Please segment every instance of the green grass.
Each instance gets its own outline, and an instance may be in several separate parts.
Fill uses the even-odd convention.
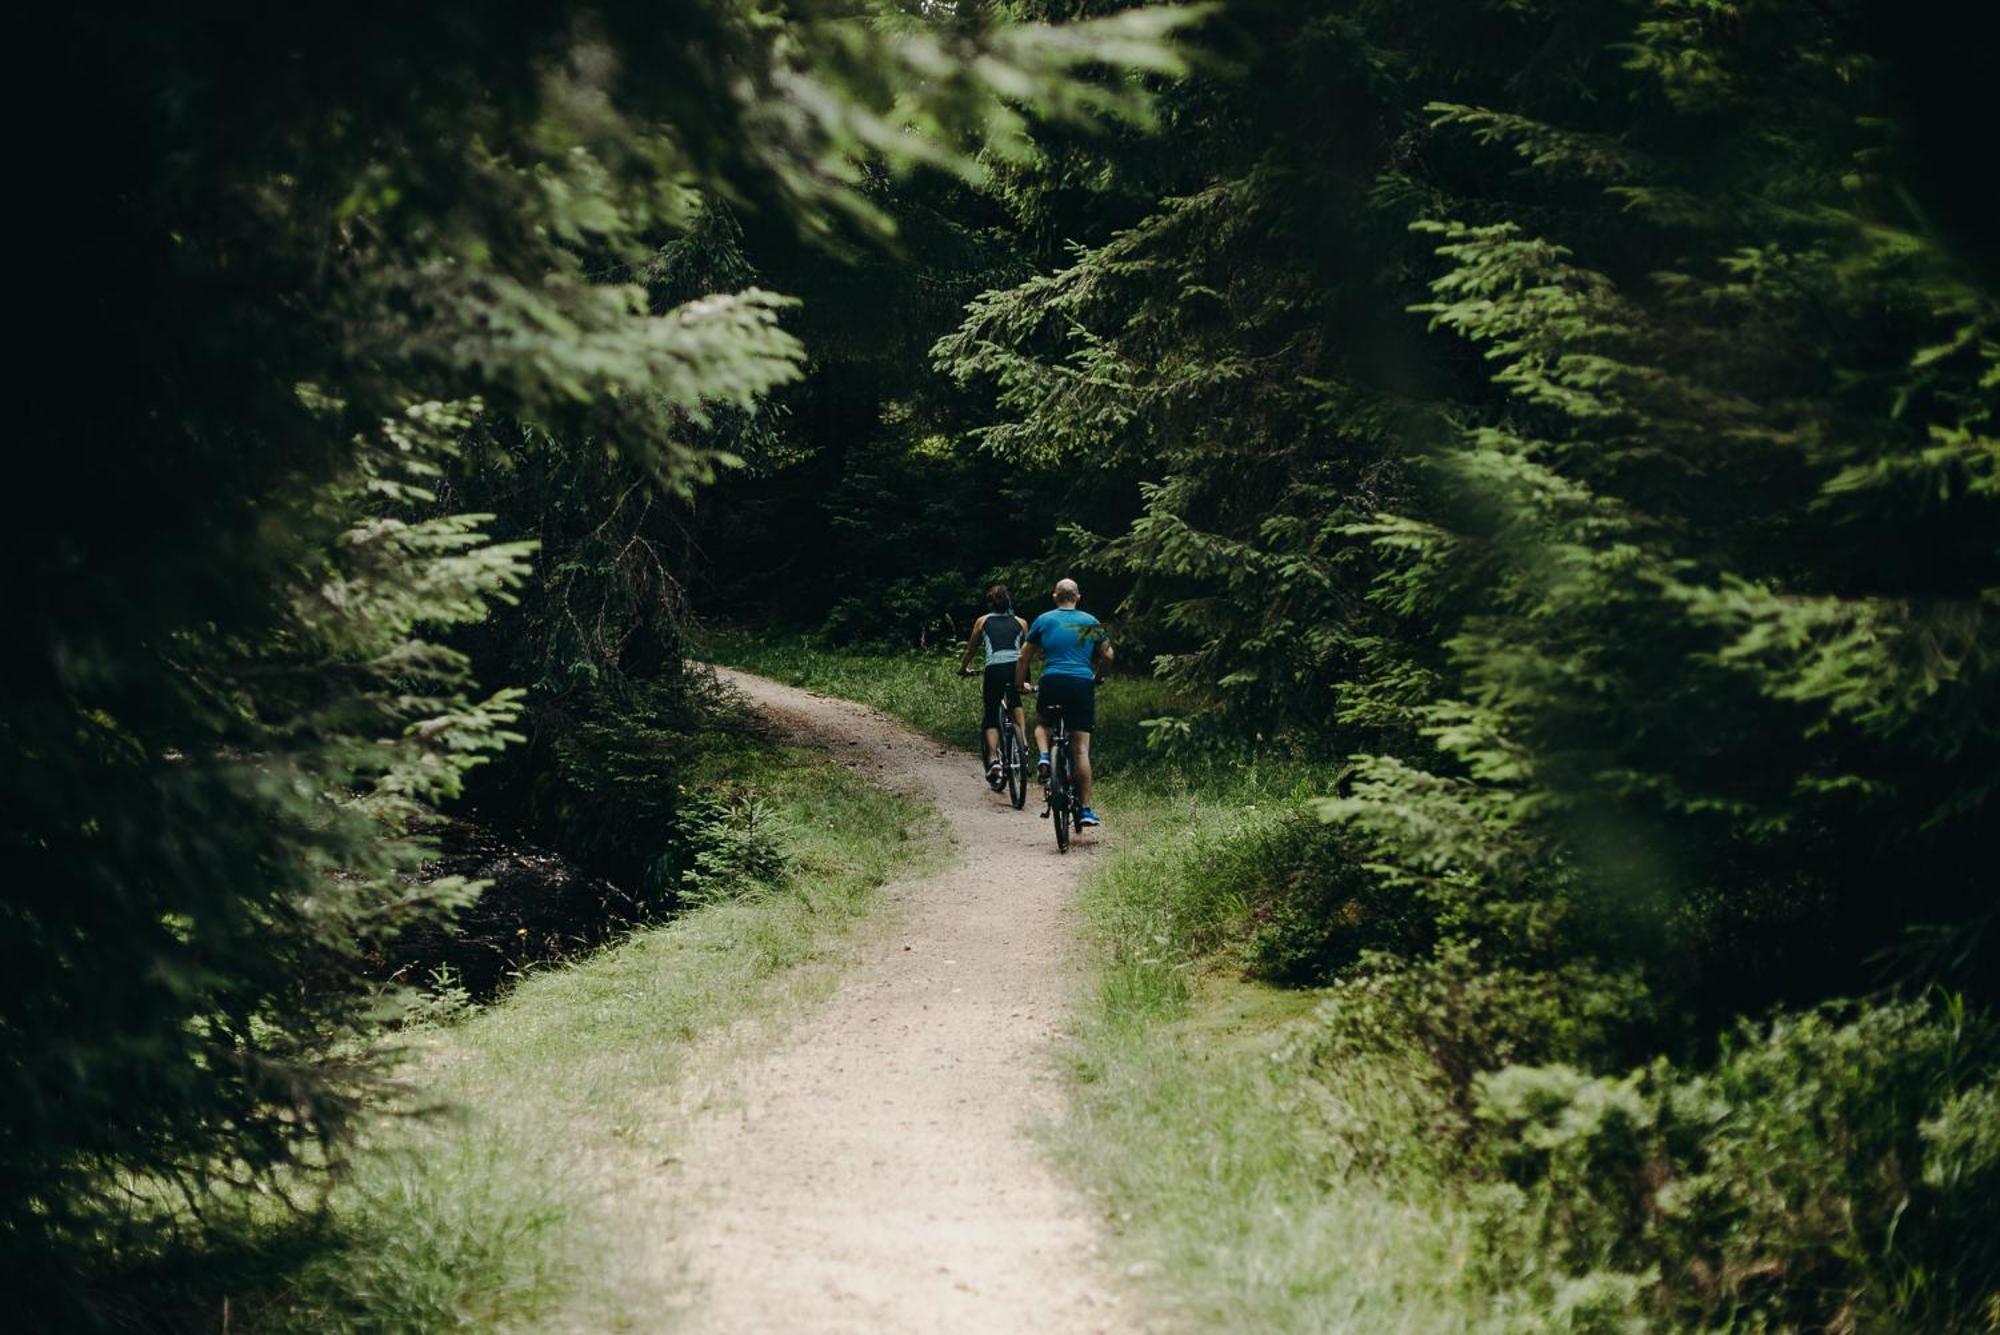
[[[1399,1072],[1387,1066],[1330,1071],[1307,1060],[1320,991],[1279,989],[1243,980],[1231,954],[1247,928],[1245,905],[1219,854],[1276,813],[1218,803],[1173,828],[1162,818],[1145,844],[1123,850],[1085,884],[1081,905],[1099,968],[1097,987],[1071,1048],[1071,1113],[1050,1135],[1058,1163],[1102,1202],[1122,1261],[1142,1275],[1148,1296],[1192,1329],[1318,1332],[1423,1332],[1488,1328],[1481,1294],[1469,1271],[1475,1250],[1472,1221],[1431,1166]]]
[[[1099,690],[1091,753],[1103,810],[1122,805],[1133,819],[1145,822],[1212,803],[1267,803],[1306,793],[1319,775],[1298,761],[1198,747],[1167,754],[1150,745],[1144,721],[1185,711],[1158,681],[1114,673]],[[822,648],[801,635],[713,634],[702,648],[710,661],[876,707],[934,738],[968,749],[978,748],[980,681],[955,675],[960,651],[886,653]]]
[[[1327,1072],[1299,1056],[1324,993],[1277,989],[1243,979],[1239,953],[1255,922],[1236,851],[1332,782],[1324,767],[1221,749],[1164,754],[1146,747],[1142,719],[1175,712],[1176,701],[1155,682],[1115,678],[1100,691],[1095,744],[1101,799],[1116,841],[1107,861],[1083,886],[1081,907],[1098,976],[1069,1051],[1069,1113],[1048,1135],[1057,1163],[1102,1206],[1118,1259],[1152,1303],[1192,1330],[1411,1332],[1509,1329],[1473,1276],[1473,1222],[1432,1161],[1410,1108],[1409,1078],[1391,1064]],[[835,653],[798,639],[718,638],[708,649],[713,660],[876,706],[939,738],[968,745],[977,707],[976,684],[952,676],[956,655]]]
[[[889,713],[931,736],[962,746],[975,745],[980,705],[979,682],[957,677],[958,652],[885,654],[821,649],[802,636],[754,636],[737,633],[713,633],[701,647],[707,660],[759,674],[785,683],[864,703]]]
[[[622,1186],[662,1163],[679,1131],[670,1094],[701,1040],[745,1021],[781,1019],[796,1004],[829,988],[854,930],[873,907],[878,887],[942,855],[916,802],[855,784],[848,772],[805,750],[757,744],[723,751],[703,763],[706,784],[755,794],[775,811],[792,868],[781,884],[690,912],[574,964],[532,974],[494,1005],[405,1035],[414,1057],[407,1075],[417,1100],[443,1110],[430,1117],[383,1117],[322,1211],[302,1218],[272,1205],[250,1207],[235,1221],[235,1239],[140,1278],[153,1297],[150,1313],[107,1296],[104,1312],[119,1327],[222,1329],[225,1300],[234,1330],[330,1332],[618,1328],[653,1323],[658,1294],[634,1291],[621,1275],[631,1255],[670,1243],[672,1223],[635,1210]]]

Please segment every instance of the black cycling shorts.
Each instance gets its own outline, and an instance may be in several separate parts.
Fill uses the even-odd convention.
[[[1020,695],[1014,683],[1016,664],[1012,662],[988,664],[984,670],[983,687],[984,698],[982,727],[997,730],[1000,725],[1000,709],[1003,698],[1009,711],[1020,707]]]
[[[1038,692],[1038,715],[1045,723],[1051,706],[1060,708],[1072,733],[1086,733],[1094,731],[1094,707],[1095,685],[1091,679],[1071,676],[1051,676],[1046,674],[1041,677]]]

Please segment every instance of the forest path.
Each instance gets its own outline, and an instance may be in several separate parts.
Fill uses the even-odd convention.
[[[750,1057],[732,1074],[735,1094],[696,1115],[672,1186],[684,1254],[674,1259],[687,1299],[674,1328],[705,1332],[1111,1332],[1140,1328],[1102,1259],[1085,1203],[1059,1184],[1028,1137],[1031,1125],[1060,1106],[1052,1049],[1080,978],[1072,904],[1078,880],[1094,861],[1088,840],[1061,857],[1033,802],[1019,813],[980,782],[975,761],[867,708],[723,668],[716,674],[782,726],[839,758],[871,781],[929,799],[958,844],[951,864],[934,875],[887,889],[899,926],[863,942],[860,959],[821,1008],[772,1049]]]

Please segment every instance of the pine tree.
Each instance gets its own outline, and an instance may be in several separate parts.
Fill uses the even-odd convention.
[[[0,1229],[8,1259],[238,1183],[282,1184],[340,1150],[367,1080],[352,1043],[372,1017],[353,964],[369,941],[466,886],[412,893],[410,819],[511,734],[520,696],[475,690],[465,657],[436,638],[525,587],[526,540],[487,541],[490,516],[454,514],[437,481],[465,433],[483,458],[532,431],[619,462],[590,476],[682,496],[732,462],[726,425],[801,373],[803,348],[780,324],[792,303],[752,284],[662,295],[646,280],[720,203],[844,250],[879,241],[888,225],[865,183],[927,169],[977,177],[981,155],[1011,152],[1033,106],[1078,123],[1143,114],[1144,88],[1117,72],[1173,69],[1168,10],[1061,28],[833,3],[613,3],[511,10],[449,2],[385,19],[293,7],[244,23],[193,8],[84,6],[33,15],[22,45],[57,71],[64,89],[21,170],[66,187],[22,320],[51,362],[16,427],[19,485],[7,489],[0,544],[11,585],[0,733],[16,762],[4,777],[5,980],[0,983]],[[537,601],[565,577],[546,566],[533,575]]]
[[[1367,527],[1391,568],[1376,597],[1403,604],[1427,591],[1453,609],[1436,634],[1449,659],[1445,689],[1418,711],[1444,762],[1420,771],[1379,759],[1336,811],[1381,833],[1396,865],[1490,866],[1492,837],[1533,849],[1523,895],[1561,894],[1602,950],[1638,955],[1711,1011],[1869,986],[1885,977],[1865,964],[1916,924],[1972,924],[1990,914],[1977,843],[1996,763],[1991,588],[1995,575],[1989,425],[1997,400],[1991,300],[1904,209],[1895,189],[1901,166],[1877,66],[1850,47],[1838,14],[1759,8],[1747,42],[1725,17],[1690,8],[1639,21],[1629,64],[1608,77],[1598,121],[1568,126],[1472,105],[1433,105],[1435,127],[1514,153],[1547,197],[1574,201],[1536,221],[1429,221],[1419,225],[1446,264],[1420,313],[1481,349],[1508,401],[1467,426],[1432,462],[1438,506]],[[1407,815],[1449,791],[1487,814],[1449,853]],[[1495,203],[1470,199],[1461,212],[1493,217]]]

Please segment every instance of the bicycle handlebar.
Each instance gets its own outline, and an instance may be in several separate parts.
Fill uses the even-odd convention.
[[[967,678],[980,675],[978,669],[966,668],[957,669],[956,675],[962,678]],[[1038,685],[1034,683],[1023,684],[1019,689],[1022,694],[1032,695],[1038,693]],[[1106,677],[1099,675],[1092,678],[1092,685],[1097,686],[1105,685]]]
[[[961,678],[967,678],[980,675],[979,670],[972,668],[961,668],[956,671],[956,675]],[[1019,688],[1023,695],[1035,695],[1039,689],[1035,683],[1028,683]],[[1101,684],[1103,680],[1102,676],[1094,679],[1094,684]]]

